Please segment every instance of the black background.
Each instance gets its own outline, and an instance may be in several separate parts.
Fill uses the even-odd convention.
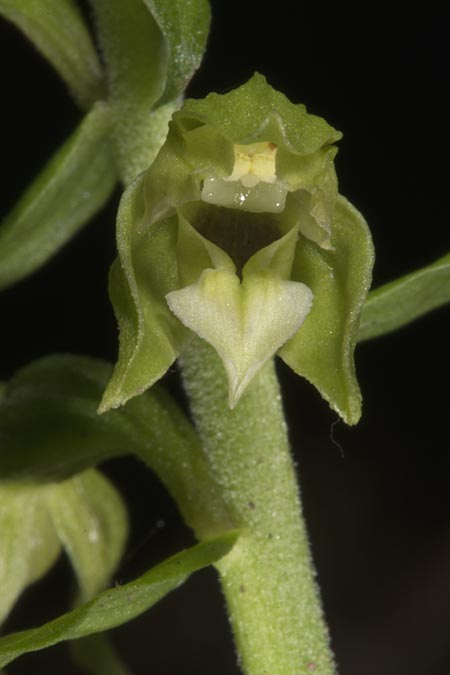
[[[364,417],[356,429],[337,424],[331,439],[331,425],[336,418],[312,387],[278,364],[314,556],[341,675],[444,675],[450,672],[450,539],[448,350],[450,335],[450,313],[444,308],[401,331],[357,347],[357,370],[364,398]],[[433,3],[392,13],[393,3],[362,3],[357,10],[281,0],[270,3],[215,0],[209,47],[202,67],[190,86],[189,95],[200,97],[212,90],[223,92],[244,82],[256,69],[266,75],[270,83],[345,133],[337,160],[340,190],[363,212],[371,227],[377,251],[374,286],[434,260],[449,249],[448,188],[448,39],[444,18]],[[117,344],[115,321],[106,293],[106,275],[114,254],[114,217],[118,194],[108,207],[41,271],[0,296],[1,345],[0,376],[5,379],[30,360],[54,352],[73,352],[114,360]],[[40,167],[81,118],[56,75],[14,28],[2,22],[0,32],[2,64],[1,147],[1,214],[6,212]],[[221,597],[212,571],[204,571],[158,605],[154,611],[115,631],[116,642],[135,673],[238,675]],[[109,463],[106,468],[128,500],[132,522],[130,546],[117,579],[127,580],[193,540],[158,480],[129,459]],[[6,626],[11,630],[30,626],[63,612],[67,604],[68,565],[62,560],[47,579],[28,590]],[[9,668],[9,673],[77,673],[67,660],[65,645],[21,659]],[[168,376],[171,387],[177,387],[177,373]]]

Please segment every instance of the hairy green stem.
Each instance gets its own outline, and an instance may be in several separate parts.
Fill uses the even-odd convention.
[[[279,389],[273,362],[267,363],[253,381],[234,410],[227,406],[228,388],[223,367],[215,353],[206,343],[196,339],[183,355],[182,368],[185,387],[190,398],[194,418],[213,474],[235,526],[241,530],[240,538],[230,554],[216,565],[220,573],[242,669],[248,675],[332,675],[335,670],[314,573],[292,460],[290,454]]]
[[[91,0],[97,22],[98,32],[103,53],[107,78],[109,104],[112,112],[113,124],[112,136],[118,170],[123,183],[127,185],[151,164],[166,137],[170,117],[180,104],[179,100],[167,102],[161,106],[154,107],[164,91],[167,75],[167,43],[151,13],[141,0]]]

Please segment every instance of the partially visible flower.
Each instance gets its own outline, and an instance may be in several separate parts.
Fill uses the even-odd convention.
[[[358,213],[338,195],[334,160],[339,132],[271,88],[262,76],[256,74],[246,85],[225,95],[212,94],[200,101],[189,101],[174,115],[166,141],[152,167],[126,194],[119,219],[118,241],[121,267],[113,273],[112,298],[122,327],[120,360],[106,396],[104,408],[121,403],[162,376],[189,337],[188,329],[209,342],[221,357],[228,377],[230,407],[235,406],[247,386],[264,362],[278,352],[293,369],[309,378],[350,424],[359,416],[359,393],[353,371],[352,354],[360,308],[370,282],[372,251],[367,228]],[[123,298],[126,287],[131,305],[127,308]]]

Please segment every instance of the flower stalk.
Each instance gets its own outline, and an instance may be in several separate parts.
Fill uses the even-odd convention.
[[[252,381],[233,410],[228,407],[228,385],[222,363],[212,348],[203,341],[195,338],[184,352],[181,361],[184,384],[191,403],[192,411],[210,467],[233,523],[241,532],[238,542],[229,554],[217,564],[233,630],[242,671],[248,675],[333,675],[335,671],[327,630],[323,617],[292,459],[290,453],[279,388],[272,359],[266,363]]]

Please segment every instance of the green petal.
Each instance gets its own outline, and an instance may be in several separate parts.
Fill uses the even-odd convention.
[[[190,574],[214,563],[229,552],[236,541],[237,533],[233,531],[197,545],[174,556],[150,570],[134,581],[124,585],[108,589],[86,604],[38,628],[11,634],[0,639],[0,667],[5,666],[21,655],[49,647],[62,641],[76,639],[103,631],[123,624],[149,609],[168,593],[176,588],[187,579]]]
[[[50,160],[27,190],[1,225],[0,230],[0,290],[5,288],[27,276],[40,267],[80,229],[105,203],[113,190],[116,180],[116,173],[110,150],[109,136],[111,123],[108,107],[100,103],[95,105],[75,132]]]
[[[363,306],[358,337],[359,341],[370,339],[393,331],[411,322],[436,308],[450,302],[450,252],[430,265],[420,269],[382,286],[372,291]]]
[[[69,87],[73,96],[82,108],[87,109],[97,100],[103,96],[102,73],[98,57],[88,31],[78,7],[72,0],[0,0],[0,14],[12,22],[25,34],[50,62]]]
[[[78,579],[81,600],[86,602],[108,585],[122,555],[127,534],[127,519],[125,509],[121,498],[111,483],[96,470],[91,469],[67,481],[49,486],[46,492],[46,501],[56,532],[70,559]]]
[[[280,220],[280,227],[286,231],[286,234],[273,242],[269,245],[262,248],[253,255],[245,265],[243,270],[244,278],[248,275],[253,274],[267,274],[287,280],[291,278],[292,268],[294,260],[299,230],[299,223],[293,218],[289,208],[287,209]]]
[[[0,624],[4,621],[18,597],[25,587],[45,574],[53,564],[59,554],[61,548],[42,496],[43,488],[13,483],[0,483]]]
[[[177,255],[180,284],[183,286],[192,284],[198,280],[204,269],[209,268],[213,268],[217,270],[227,271],[234,275],[236,270],[235,266],[230,257],[227,253],[199,233],[190,223],[184,215],[183,209],[178,209],[178,220]]]
[[[312,309],[300,330],[279,352],[284,361],[298,374],[303,376],[316,386],[320,393],[348,424],[356,424],[361,415],[361,397],[354,370],[353,353],[357,338],[359,316],[370,285],[374,254],[369,231],[363,217],[342,197],[338,197],[332,229],[332,250],[326,251],[306,239],[299,240],[292,277],[305,283],[311,288],[314,298]]]
[[[122,554],[126,531],[126,518],[120,497],[107,480],[94,470],[90,470],[65,482],[37,486],[25,483],[7,482],[0,483],[0,623],[5,619],[17,598],[25,587],[45,574],[54,562],[61,549],[61,542],[68,554],[79,580],[81,600],[85,601],[107,586]]]
[[[129,399],[143,392],[164,375],[175,359],[186,338],[184,329],[168,310],[164,295],[178,287],[178,275],[176,255],[177,216],[158,221],[152,228],[143,229],[143,221],[145,214],[144,179],[143,176],[131,185],[122,198],[117,219],[117,234],[120,259],[112,267],[110,277],[110,294],[120,329],[120,345],[118,361],[101,403],[100,412],[123,405]]]

